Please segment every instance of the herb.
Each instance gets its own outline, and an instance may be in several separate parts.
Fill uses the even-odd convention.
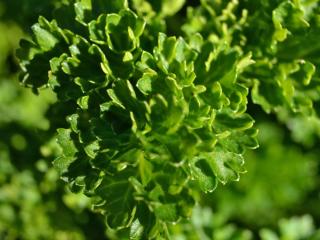
[[[32,28],[31,40],[21,40],[21,47],[18,52],[23,72],[21,76],[22,83],[37,93],[46,87],[56,94],[57,99],[54,105],[59,111],[59,123],[54,116],[48,117],[57,132],[57,141],[62,149],[53,164],[73,192],[82,192],[91,199],[93,208],[105,216],[109,231],[131,239],[169,238],[168,226],[190,216],[193,209],[201,194],[214,191],[219,183],[225,184],[230,181],[238,181],[241,173],[245,172],[243,156],[246,150],[258,148],[257,131],[248,108],[250,101],[258,105],[267,113],[275,113],[279,119],[290,126],[291,119],[315,119],[316,124],[311,129],[312,134],[318,134],[318,108],[320,97],[317,67],[319,63],[317,56],[319,29],[318,13],[319,7],[317,1],[242,1],[212,1],[204,0],[197,6],[187,8],[187,19],[174,22],[189,4],[185,1],[177,1],[173,5],[171,1],[116,0],[112,1],[66,1],[57,5],[51,21],[42,16]],[[307,135],[298,138],[307,145]],[[170,36],[173,29],[178,29],[177,36]],[[314,43],[306,47],[306,42]]]

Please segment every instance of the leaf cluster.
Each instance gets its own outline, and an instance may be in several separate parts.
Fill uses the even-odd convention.
[[[320,98],[318,73],[319,3],[315,1],[263,1],[216,1],[203,0],[193,6],[184,1],[127,0],[99,1],[60,1],[56,6],[52,21],[42,16],[32,28],[31,40],[22,40],[18,54],[23,72],[21,76],[22,83],[37,93],[46,88],[55,93],[59,122],[53,116],[49,116],[52,130],[57,130],[57,141],[61,149],[53,163],[72,191],[83,193],[92,200],[93,209],[105,216],[110,235],[125,239],[162,239],[169,238],[168,226],[191,216],[192,209],[202,194],[214,191],[219,183],[239,180],[240,173],[244,173],[244,154],[246,149],[257,148],[257,130],[253,127],[254,119],[249,115],[248,103],[258,104],[266,113],[273,113],[289,127],[298,122],[315,121],[308,132],[299,134],[291,127],[295,139],[309,146],[313,144],[312,137],[319,134],[319,102]],[[177,36],[170,36],[170,29],[179,29]],[[173,19],[181,19],[171,27]],[[184,10],[187,16],[180,17]]]

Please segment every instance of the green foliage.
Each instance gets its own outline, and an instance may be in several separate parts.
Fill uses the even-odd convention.
[[[52,100],[52,96],[46,92],[37,97],[19,86],[16,78],[9,76],[0,79],[1,112],[0,125],[1,132],[0,145],[0,239],[73,239],[77,240],[85,239],[88,232],[86,225],[90,214],[88,210],[89,200],[83,196],[65,192],[64,185],[59,182],[58,172],[50,165],[58,146],[49,141],[53,134],[44,134],[44,130],[48,128],[48,122],[44,117],[44,113]],[[102,226],[101,222],[94,220],[98,226],[97,231]],[[74,217],[84,219],[80,221],[74,220]]]
[[[319,238],[320,231],[315,230],[314,221],[309,215],[304,215],[300,217],[294,217],[287,219],[280,219],[276,230],[273,230],[265,228],[260,230],[259,234],[259,238],[254,236],[251,230],[239,228],[232,224],[224,223],[221,216],[213,214],[210,208],[194,207],[194,210],[192,216],[191,221],[185,222],[171,228],[173,240],[199,239],[208,240],[212,239],[223,240],[235,239],[240,240],[251,240],[255,239],[268,240],[283,240],[287,239],[294,240],[299,240],[306,239],[315,240]]]
[[[50,87],[57,95],[59,104],[77,104],[68,115],[69,129],[58,129],[58,142],[62,149],[62,155],[55,160],[54,164],[74,191],[81,191],[95,199],[95,209],[106,215],[108,226],[114,229],[129,228],[141,225],[143,236],[155,237],[158,231],[164,232],[166,224],[188,216],[194,203],[193,194],[200,188],[203,192],[213,191],[219,181],[223,183],[239,179],[239,173],[244,172],[242,154],[246,148],[254,148],[258,145],[255,139],[257,131],[252,129],[253,119],[245,113],[247,100],[248,89],[237,81],[237,76],[250,61],[249,56],[241,57],[237,52],[225,45],[215,45],[209,41],[204,41],[199,34],[189,44],[181,38],[169,37],[160,32],[158,42],[151,52],[141,47],[140,41],[149,41],[143,36],[145,25],[144,20],[127,8],[124,1],[122,11],[102,14],[96,19],[86,22],[86,17],[77,8],[94,10],[94,6],[85,6],[80,3],[75,4],[75,21],[80,21],[87,29],[87,34],[80,35],[76,29],[62,29],[55,20],[50,22],[41,17],[33,27],[32,41],[23,41],[19,53],[25,73],[23,83],[36,89],[45,86]],[[144,217],[154,219],[151,224]],[[38,68],[41,63],[41,71],[32,70]]]
[[[90,239],[104,239],[104,225],[100,218],[93,218],[89,210],[89,199],[82,195],[77,195],[65,190],[64,186],[59,180],[59,174],[52,166],[51,162],[59,151],[58,146],[54,142],[53,132],[48,129],[53,120],[48,121],[44,113],[49,112],[50,104],[55,101],[55,97],[48,91],[43,91],[38,97],[20,86],[16,74],[16,61],[13,55],[19,40],[22,36],[22,30],[14,23],[9,23],[0,21],[0,31],[5,34],[0,39],[1,58],[0,63],[0,184],[0,239],[8,240],[19,239],[49,239],[56,240],[65,239],[78,240],[87,239],[90,235]],[[94,231],[90,230],[93,225]]]
[[[260,231],[260,235],[262,240],[283,239],[306,239],[315,240],[319,238],[320,236],[320,232],[319,230],[315,230],[314,223],[311,217],[307,215],[303,215],[305,216],[297,217],[293,217],[289,219],[281,219],[279,222],[279,235],[267,229],[263,229]]]
[[[316,230],[320,213],[317,207],[318,166],[316,146],[320,132],[319,105],[319,2],[314,0],[238,1],[212,1],[98,0],[57,0],[44,2],[33,0],[22,2],[5,0],[0,3],[0,20],[14,21],[26,30],[39,14],[38,22],[31,27],[31,35],[21,42],[17,54],[21,64],[20,81],[39,96],[17,87],[12,81],[16,61],[13,55],[17,40],[24,34],[14,23],[0,22],[0,29],[7,33],[0,41],[0,48],[4,51],[0,58],[0,126],[1,130],[0,151],[0,238],[12,239],[102,239],[106,235],[108,239],[293,239],[316,239],[320,235]],[[59,175],[72,192],[66,191],[58,180]],[[258,128],[261,133],[259,137],[261,148],[253,152],[245,150],[258,148]],[[281,122],[285,132],[271,120]],[[216,189],[219,183],[230,185]],[[89,206],[97,215],[88,212]],[[104,217],[104,227],[99,216]]]
[[[273,124],[265,123],[258,126],[261,131],[259,135],[259,141],[261,145],[258,151],[246,153],[246,164],[247,174],[242,177],[240,182],[233,184],[227,188],[221,188],[209,196],[205,196],[203,202],[205,204],[211,203],[215,210],[227,219],[233,219],[255,228],[259,228],[263,226],[274,226],[274,223],[279,219],[295,209],[299,208],[301,203],[305,202],[308,195],[316,188],[318,179],[317,174],[318,165],[317,156],[318,152],[310,153],[305,153],[298,147],[287,143],[284,138],[284,133],[282,129]]]
[[[252,102],[261,106],[268,113],[273,112],[277,114],[280,120],[289,125],[291,121],[299,121],[308,122],[310,118],[315,118],[312,131],[318,135],[319,103],[319,62],[318,55],[319,21],[319,1],[221,1],[217,2],[204,0],[198,8],[188,8],[188,22],[182,27],[187,36],[191,36],[195,33],[200,33],[215,42],[227,42],[243,54],[252,54],[252,59],[256,62],[245,69],[240,78],[250,86]],[[294,136],[300,135],[299,141],[311,143],[309,131],[306,136],[291,126]]]

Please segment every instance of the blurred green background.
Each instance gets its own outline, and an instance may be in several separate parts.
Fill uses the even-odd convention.
[[[40,14],[50,18],[50,12],[62,1],[20,0],[0,0],[0,240],[23,239],[29,240],[44,239],[70,240],[75,239],[120,239],[111,232],[106,232],[103,217],[90,211],[90,201],[84,195],[71,193],[64,185],[58,174],[52,167],[51,163],[59,152],[54,139],[54,130],[59,123],[59,118],[54,122],[48,122],[46,116],[53,116],[62,109],[56,109],[54,104],[55,96],[44,90],[37,96],[20,85],[18,80],[19,66],[15,54],[20,39],[28,36],[29,29]],[[261,108],[249,103],[249,112],[257,121],[257,126],[260,130],[259,137],[261,148],[246,154],[246,163],[247,173],[242,176],[240,181],[224,186],[219,186],[215,192],[198,197],[200,202],[196,208],[190,221],[180,222],[170,228],[172,239],[178,240],[197,239],[205,240],[210,239],[224,240],[231,239],[295,240],[302,239],[320,239],[320,218],[319,139],[315,137],[310,126],[312,122],[306,124],[298,119],[292,119],[290,128],[278,121],[275,116],[265,114]]]

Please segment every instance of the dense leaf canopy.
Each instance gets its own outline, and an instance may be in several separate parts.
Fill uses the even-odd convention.
[[[21,67],[20,81],[40,97],[35,97],[28,91],[6,96],[6,87],[11,91],[23,91],[5,81],[0,83],[5,101],[0,104],[0,109],[5,117],[0,116],[0,127],[6,130],[5,137],[18,152],[29,148],[36,170],[21,172],[21,178],[35,186],[31,208],[41,201],[41,194],[50,196],[56,191],[81,205],[84,212],[90,207],[104,217],[108,236],[112,239],[187,239],[253,239],[251,232],[228,224],[231,219],[259,228],[274,222],[296,207],[316,187],[317,169],[316,153],[304,154],[307,149],[314,150],[320,133],[320,98],[319,71],[320,5],[316,0],[238,1],[190,1],[116,0],[112,1],[86,0],[47,1],[44,5],[35,0],[19,5],[16,1],[5,1],[0,6],[1,22],[15,17],[11,10],[19,7],[24,11],[15,21],[25,30],[36,15],[42,15],[31,28],[30,35],[21,41],[17,53]],[[311,217],[306,215],[298,219],[280,220],[279,235],[285,239],[304,239],[316,234]],[[0,153],[5,155],[6,177],[18,172],[10,162],[14,155],[1,140]],[[258,231],[254,229],[261,239],[278,239],[277,234],[265,229]],[[15,46],[9,38],[2,42],[8,56]],[[73,193],[65,193],[61,185],[56,186],[58,174]],[[286,142],[275,124],[266,123],[271,120],[285,127]],[[48,193],[36,187],[35,180],[51,187]],[[12,131],[11,122],[24,129],[23,133]],[[300,232],[289,232],[289,227],[302,224]],[[12,35],[22,35],[20,27],[11,28]],[[256,154],[250,150],[258,147],[258,132],[260,128],[260,149]],[[76,239],[87,232],[77,234],[74,226],[70,234]],[[41,219],[52,213],[43,207]],[[17,187],[9,181],[3,180],[3,186]],[[266,221],[255,220],[254,210]],[[59,202],[61,206],[68,209],[68,200]],[[0,73],[9,78],[5,68],[1,66]],[[209,205],[215,211],[212,216],[206,209]],[[0,64],[5,65],[7,60],[0,55]],[[35,141],[34,150],[30,149],[30,141]],[[12,209],[7,202],[1,209]],[[200,214],[209,214],[206,219],[201,220]],[[14,114],[14,108],[21,109],[22,113]],[[241,180],[226,187],[216,187]],[[38,134],[27,129],[36,127]],[[27,102],[29,108],[18,107]],[[240,177],[248,170],[248,178]],[[274,174],[272,169],[281,172],[279,176]],[[14,210],[4,213],[11,217]],[[33,176],[37,170],[41,177]],[[48,182],[48,174],[54,175]],[[211,220],[216,216],[222,220]],[[38,238],[46,235],[40,232]]]

